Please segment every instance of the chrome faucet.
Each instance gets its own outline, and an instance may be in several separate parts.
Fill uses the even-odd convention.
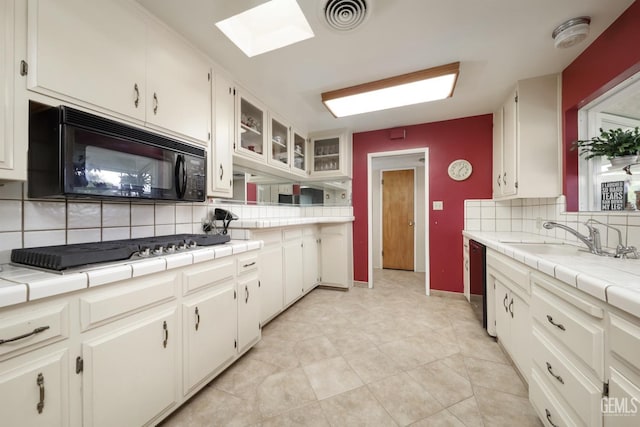
[[[590,252],[597,255],[603,255],[601,247],[601,242],[599,230],[591,225],[587,222],[585,225],[589,231],[589,236],[585,236],[574,229],[565,225],[555,222],[551,221],[547,221],[543,223],[543,227],[546,229],[560,228],[574,235],[588,247]]]
[[[621,231],[617,228],[593,219],[586,220],[586,224],[599,224],[616,231],[618,235],[618,243],[614,253],[607,252],[604,254],[618,258],[627,258],[631,254],[635,259],[639,258],[638,249],[634,246],[627,246],[623,244]]]
[[[622,235],[620,230],[607,224],[601,222],[594,219],[589,219],[584,224],[589,231],[589,236],[585,236],[574,229],[565,225],[551,221],[547,221],[542,224],[545,229],[560,228],[574,235],[575,236],[586,245],[591,253],[602,256],[609,256],[619,258],[625,258],[632,254],[634,258],[639,258],[639,256],[637,248],[633,246],[625,246],[622,242]],[[600,232],[593,224],[603,225],[616,231],[618,235],[618,244],[614,253],[603,250],[601,241]]]

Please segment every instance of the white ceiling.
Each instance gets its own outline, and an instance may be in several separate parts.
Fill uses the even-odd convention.
[[[314,38],[249,59],[215,27],[214,23],[265,1],[257,0],[137,0],[143,5],[205,52],[237,82],[248,89],[269,107],[303,130],[312,131],[339,128],[361,131],[387,128],[490,113],[501,103],[517,80],[561,71],[631,4],[631,0],[370,0],[372,14],[364,25],[349,33],[338,33],[327,28],[322,21],[321,8],[326,0],[297,0],[315,33]],[[453,97],[446,100],[338,119],[334,118],[321,103],[319,95],[323,92],[448,63],[461,61],[460,77]],[[567,19],[580,16],[591,16],[591,33],[586,41],[569,49],[559,50],[554,48],[551,34],[554,28]]]

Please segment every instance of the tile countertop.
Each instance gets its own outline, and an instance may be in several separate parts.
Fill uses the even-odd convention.
[[[83,289],[95,287],[115,282],[184,266],[221,258],[252,250],[260,249],[263,245],[263,241],[255,240],[233,240],[228,243],[196,249],[186,252],[135,260],[126,260],[93,267],[78,267],[71,272],[55,273],[16,264],[0,264],[0,308]]]
[[[487,232],[463,231],[464,236],[484,244],[488,247],[523,263],[537,270],[554,277],[570,286],[575,287],[593,296],[635,316],[640,318],[640,259],[619,259],[594,255],[585,252],[579,256],[566,254],[537,254],[527,251],[523,248],[516,248],[510,245],[516,243],[567,243],[560,240],[528,233],[514,232]]]
[[[256,219],[242,219],[230,222],[229,228],[245,229],[260,228],[271,228],[289,226],[313,224],[339,223],[352,222],[356,219],[352,216],[326,216],[324,217],[288,217],[278,218]]]

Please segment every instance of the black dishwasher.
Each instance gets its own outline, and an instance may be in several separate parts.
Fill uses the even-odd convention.
[[[487,312],[486,289],[486,247],[482,244],[471,239],[469,243],[470,281],[470,302],[475,313],[482,325],[484,329],[487,329]]]

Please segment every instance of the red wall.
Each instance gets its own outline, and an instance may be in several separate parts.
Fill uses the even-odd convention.
[[[563,126],[564,132],[564,193],[567,198],[567,210],[575,211],[578,207],[578,158],[577,151],[570,150],[572,144],[578,137],[577,110],[640,70],[640,2],[636,1],[604,32],[579,56],[563,72],[562,106],[564,114]]]
[[[406,138],[402,140],[389,140],[389,129],[353,134],[353,204],[355,220],[353,225],[354,251],[354,280],[359,281],[368,281],[368,241],[367,208],[368,204],[367,171],[367,154],[423,147],[429,147],[429,211],[430,243],[430,277],[432,289],[462,292],[462,237],[461,232],[464,227],[464,199],[492,198],[492,115],[478,116],[406,127]],[[452,161],[461,158],[469,160],[473,167],[473,172],[469,179],[461,182],[454,181],[448,177],[447,168]],[[431,210],[433,200],[444,201],[444,211]]]

